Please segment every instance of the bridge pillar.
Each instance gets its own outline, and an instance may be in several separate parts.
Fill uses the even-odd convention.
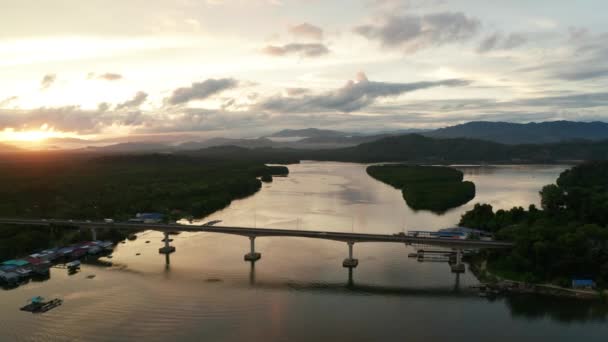
[[[343,267],[350,268],[354,268],[358,266],[358,259],[353,258],[353,248],[354,242],[347,242],[349,250],[349,254],[348,258],[344,259],[343,263]]]
[[[176,251],[176,247],[172,246],[169,244],[171,240],[169,237],[169,233],[168,232],[164,232],[164,240],[163,238],[164,246],[160,248],[159,249],[159,253],[162,254],[168,254],[172,253]]]
[[[256,261],[260,259],[261,259],[261,253],[259,253],[255,252],[255,236],[251,236],[249,237],[250,241],[250,253],[245,254],[244,256],[244,260],[247,261]]]
[[[97,239],[96,229],[95,228],[91,228],[91,233],[93,242],[94,241],[98,240]]]
[[[456,261],[455,263],[451,265],[451,271],[454,273],[464,273],[465,271],[465,266],[462,262],[462,249],[457,249],[456,252]]]

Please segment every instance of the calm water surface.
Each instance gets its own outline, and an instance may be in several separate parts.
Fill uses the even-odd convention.
[[[315,340],[354,341],[469,341],[473,339],[501,341],[569,341],[580,338],[590,341],[605,341],[608,335],[607,307],[563,300],[520,297],[491,301],[479,297],[468,288],[478,282],[469,272],[456,277],[445,263],[420,263],[406,256],[412,249],[396,244],[364,243],[355,245],[354,252],[361,264],[351,273],[340,265],[348,249],[345,243],[299,238],[258,238],[255,247],[263,257],[255,264],[243,262],[243,255],[250,248],[248,239],[236,236],[202,233],[183,233],[173,238],[178,251],[170,257],[170,264],[157,252],[162,236],[156,232],[142,232],[137,240],[118,245],[112,259],[100,259],[113,265],[108,266],[101,263],[84,265],[80,273],[69,276],[61,269],[53,269],[50,280],[30,283],[13,290],[0,291],[0,341],[124,341],[128,340],[221,341],[310,341]],[[289,178],[277,178],[255,195],[232,203],[229,207],[206,218],[223,220],[223,224],[267,227],[383,233],[393,233],[409,229],[430,230],[456,224],[461,214],[478,202],[490,203],[497,209],[539,202],[538,192],[543,185],[553,183],[565,166],[531,166],[459,167],[477,186],[477,197],[466,205],[439,216],[428,212],[414,212],[405,205],[400,192],[367,176],[363,164],[307,162],[291,166]],[[33,295],[64,298],[64,305],[43,315],[33,315],[17,310]]]

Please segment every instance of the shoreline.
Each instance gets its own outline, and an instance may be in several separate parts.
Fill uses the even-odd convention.
[[[487,260],[471,260],[469,263],[469,269],[472,273],[479,281],[480,285],[484,285],[489,289],[495,293],[510,295],[520,295],[524,294],[573,299],[579,299],[589,301],[598,301],[605,302],[608,295],[608,291],[588,290],[580,290],[562,287],[552,284],[528,283],[503,278],[494,274],[489,272],[487,268]]]

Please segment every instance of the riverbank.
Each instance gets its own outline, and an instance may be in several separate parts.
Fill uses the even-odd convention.
[[[261,189],[262,183],[259,178],[277,175],[287,175],[290,171],[284,166],[268,166],[258,161],[228,161],[220,159],[212,160],[182,156],[153,154],[155,155],[115,155],[76,160],[33,159],[29,160],[4,160],[0,169],[0,197],[10,199],[0,203],[0,216],[7,217],[71,219],[76,220],[102,220],[108,218],[123,222],[140,212],[159,212],[172,221],[187,217],[201,218],[227,207],[232,201],[253,195]],[[90,233],[59,228],[52,230],[33,227],[26,230],[10,226],[0,226],[0,258],[7,259],[36,250],[53,247],[57,244],[91,240]],[[109,240],[116,241],[124,236],[107,236]]]
[[[477,279],[487,287],[491,292],[496,293],[514,295],[537,295],[554,297],[569,298],[588,300],[597,300],[605,302],[608,295],[608,291],[582,290],[567,288],[552,284],[541,284],[529,283],[503,278],[489,271],[487,265],[487,261],[479,256],[471,258],[469,265],[469,269]]]

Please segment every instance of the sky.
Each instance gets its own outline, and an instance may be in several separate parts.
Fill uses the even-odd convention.
[[[313,127],[362,132],[437,128],[475,120],[521,122],[562,120],[608,121],[608,4],[602,0],[521,0],[497,1],[467,0],[154,0],[87,0],[21,1],[0,0],[0,142],[41,141],[47,138],[67,142],[83,139],[109,142],[142,140],[151,141],[183,141],[219,137],[258,137],[281,129]]]

